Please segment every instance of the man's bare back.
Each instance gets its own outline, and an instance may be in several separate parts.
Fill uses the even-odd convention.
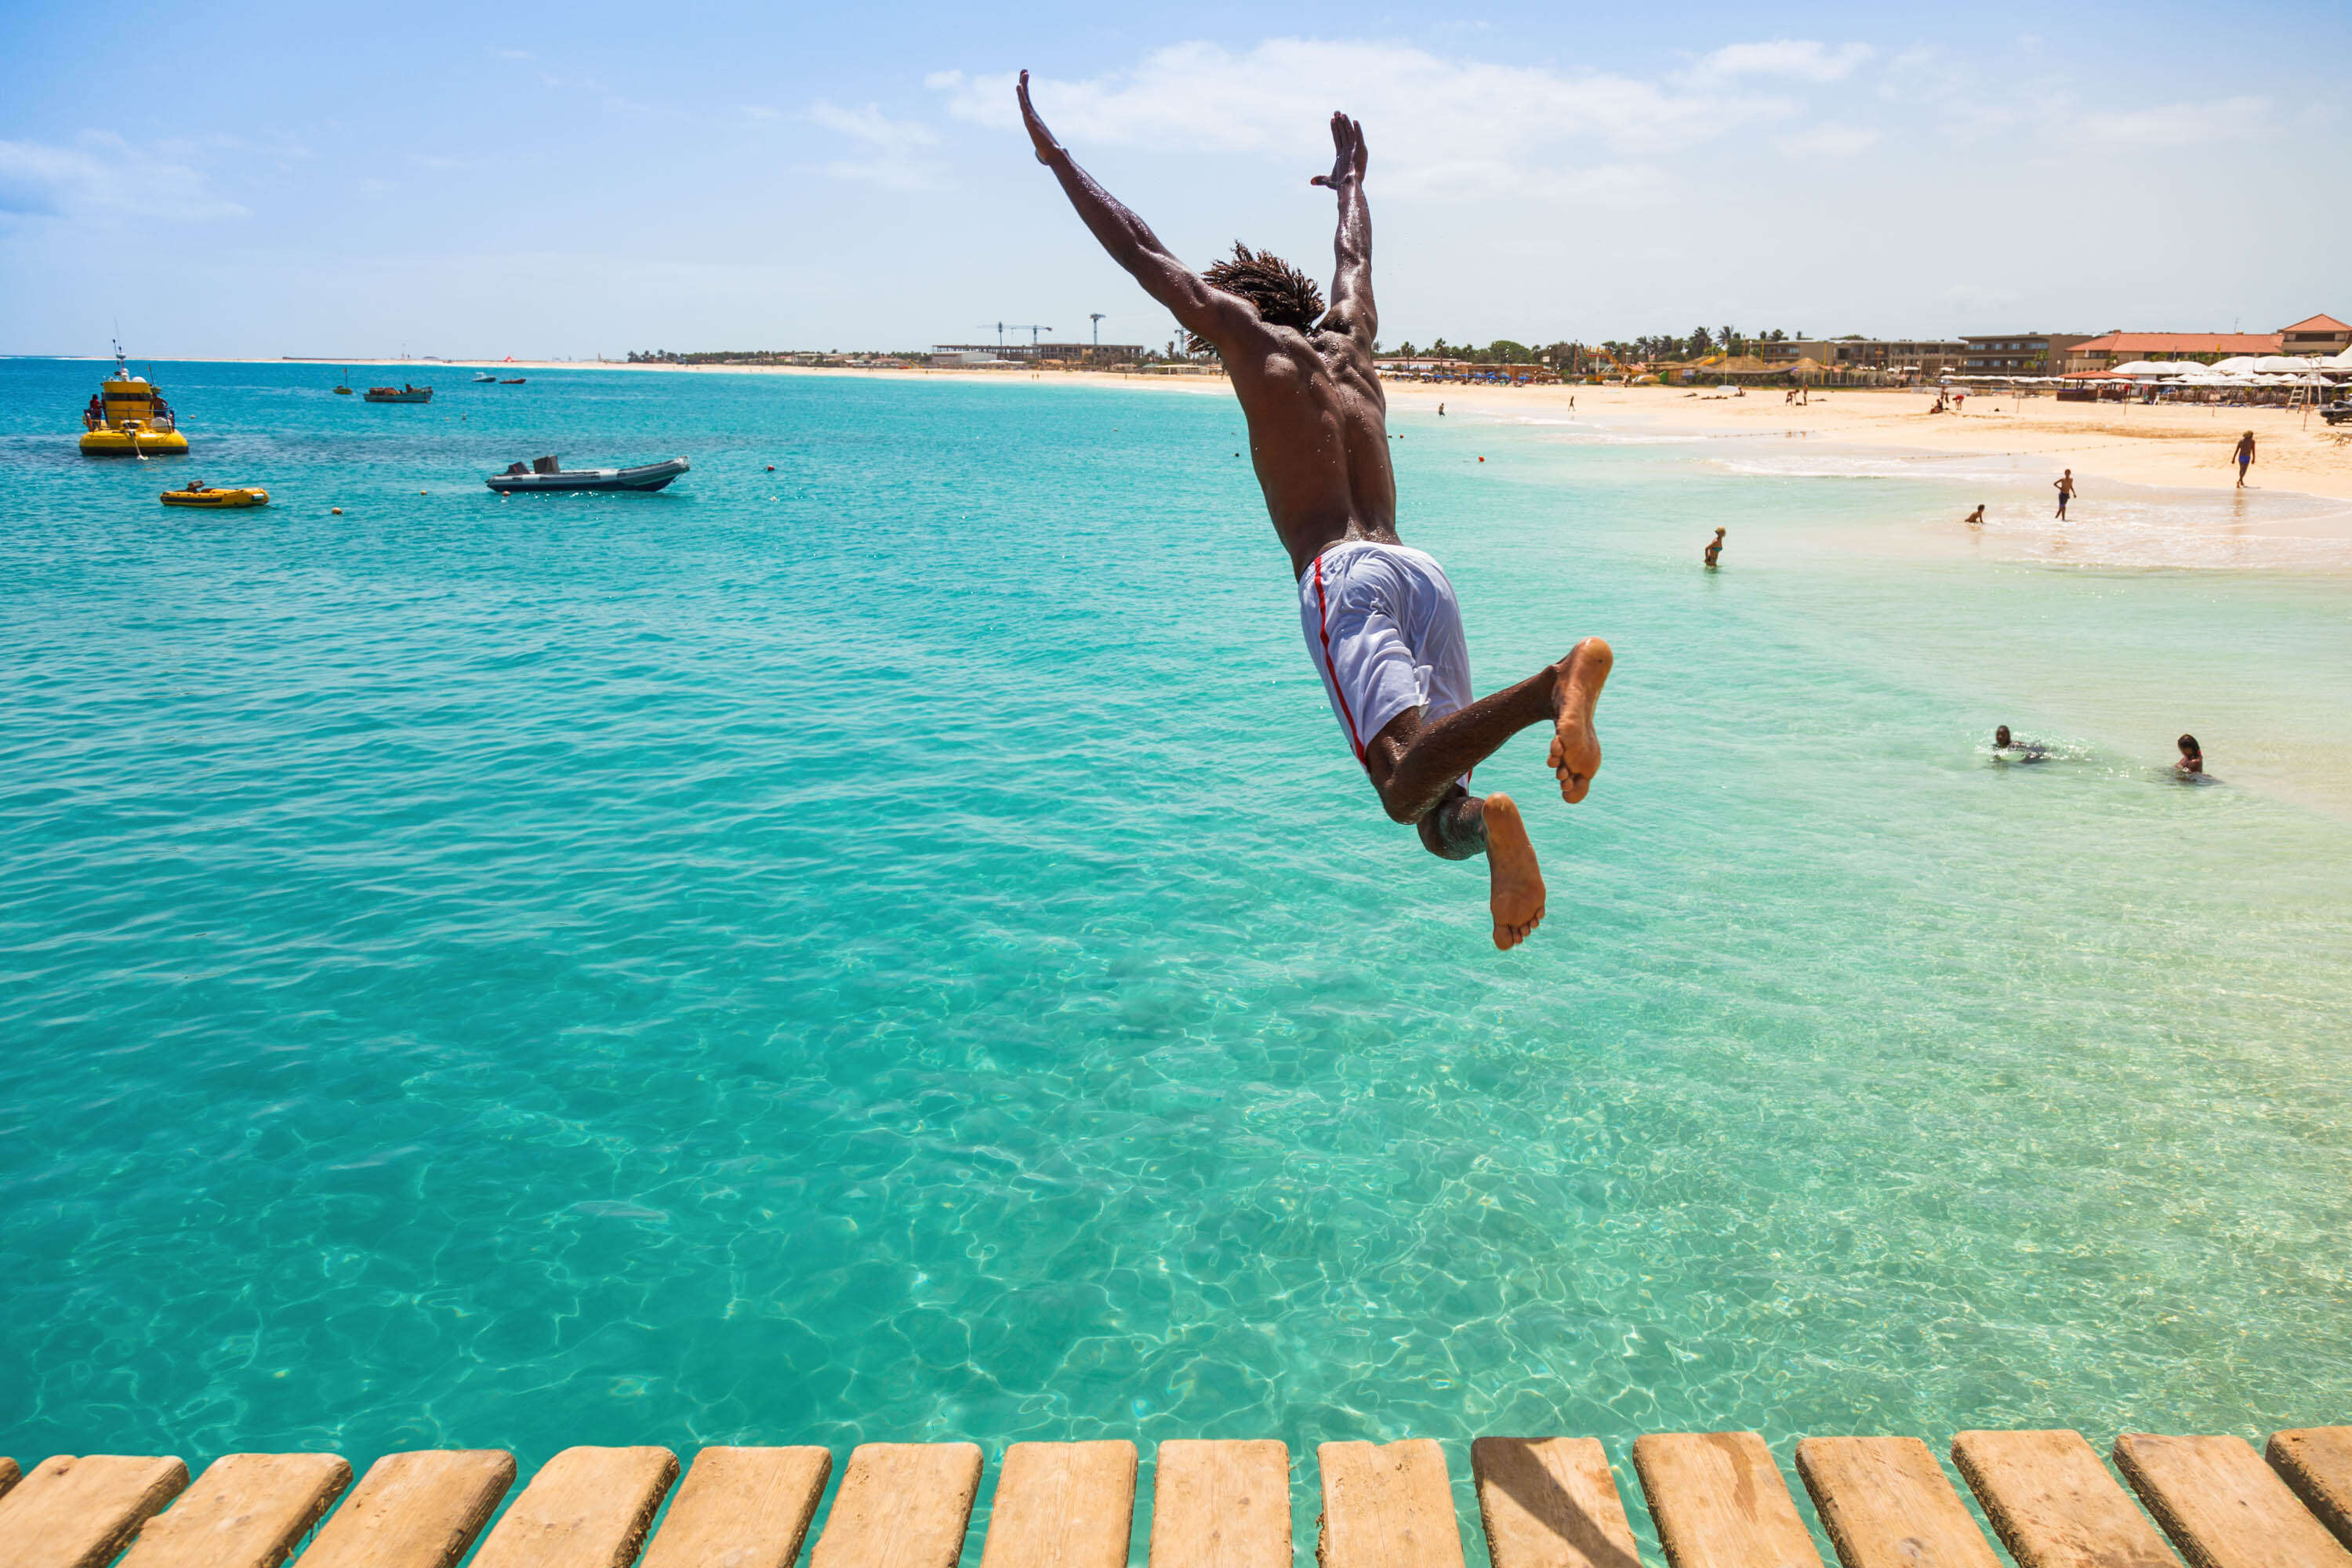
[[[1546,889],[1517,805],[1500,792],[1475,797],[1462,781],[1518,730],[1547,721],[1554,728],[1547,758],[1566,802],[1582,801],[1601,759],[1591,715],[1612,661],[1606,642],[1584,637],[1562,660],[1483,699],[1472,700],[1458,608],[1438,563],[1400,542],[1382,393],[1372,359],[1378,327],[1370,279],[1370,224],[1362,187],[1368,157],[1360,124],[1335,112],[1333,169],[1310,181],[1337,195],[1336,271],[1328,311],[1314,283],[1282,261],[1236,247],[1234,257],[1198,275],[1168,252],[1142,220],[1103,190],[1053,138],[1031,101],[1025,70],[1017,95],[1033,145],[1097,240],[1201,344],[1214,347],[1228,370],[1249,426],[1253,462],[1277,535],[1291,559],[1308,648],[1352,746],[1392,820],[1414,825],[1426,848],[1446,859],[1487,855],[1495,943],[1506,949],[1523,941],[1543,918]]]

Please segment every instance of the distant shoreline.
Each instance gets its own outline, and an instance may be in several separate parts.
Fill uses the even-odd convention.
[[[2232,491],[2236,476],[2227,456],[2239,430],[2253,429],[2260,450],[2250,489],[2352,501],[2352,432],[2338,432],[2296,410],[2130,405],[2030,398],[2013,411],[2008,396],[1971,392],[1965,414],[1929,415],[1934,389],[1833,389],[1815,393],[1807,407],[1787,405],[1779,388],[1751,388],[1744,397],[1725,396],[1713,388],[1620,387],[1568,384],[1509,387],[1388,382],[1390,404],[1401,409],[1444,403],[1469,412],[1555,420],[1570,416],[1598,426],[1635,426],[1647,430],[1774,437],[1801,432],[1843,447],[1878,449],[1892,455],[2032,458],[2075,471],[2078,479],[2193,489]],[[588,371],[905,380],[1143,388],[1229,396],[1231,384],[1222,375],[1122,374],[1110,372],[761,365],[688,365],[602,361],[288,359],[281,356],[164,362],[361,367],[395,371],[412,379],[436,371]]]

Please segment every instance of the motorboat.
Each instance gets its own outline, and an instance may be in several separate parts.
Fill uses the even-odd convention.
[[[192,480],[181,489],[163,492],[159,499],[165,505],[214,509],[234,509],[267,506],[270,499],[267,489],[257,487],[212,487],[200,480]]]
[[[656,463],[625,468],[563,469],[555,456],[541,456],[528,466],[518,461],[502,473],[487,479],[488,487],[502,493],[527,491],[658,491],[689,468],[688,459],[682,456]]]
[[[184,454],[189,450],[189,440],[176,429],[176,419],[157,386],[129,371],[120,342],[115,343],[116,370],[102,381],[100,392],[93,396],[82,414],[85,431],[79,441],[79,450],[85,456],[143,458],[151,454]]]
[[[364,402],[374,403],[424,404],[430,402],[434,389],[428,385],[421,387],[404,384],[402,387],[371,387],[364,395]]]
[[[494,374],[488,373],[478,373],[472,379],[473,384],[496,384],[498,379]]]
[[[504,385],[523,385],[528,378],[517,377],[501,380],[499,384]]]

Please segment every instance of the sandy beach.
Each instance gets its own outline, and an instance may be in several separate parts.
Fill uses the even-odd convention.
[[[1922,455],[2042,458],[2052,474],[2071,467],[2079,479],[2225,491],[2236,483],[2229,456],[2241,431],[2253,430],[2260,452],[2249,487],[2352,500],[2352,427],[2328,427],[2315,416],[2278,408],[2165,407],[1969,395],[1964,414],[1933,415],[1934,392],[1836,389],[1813,394],[1809,406],[1787,405],[1780,388],[1754,389],[1743,396],[1659,387],[1443,388],[1408,384],[1391,387],[1391,405],[1442,398],[1467,411],[1559,416],[1574,396],[1577,416],[1605,424],[1622,421],[1655,428],[1766,437],[1799,431],[1844,447]]]

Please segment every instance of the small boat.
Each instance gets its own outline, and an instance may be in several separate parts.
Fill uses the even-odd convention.
[[[499,380],[494,374],[488,373],[478,373],[471,379],[474,384],[494,384]]]
[[[405,384],[400,388],[386,386],[370,388],[364,395],[364,401],[373,403],[429,404],[434,389],[428,385],[421,387]]]
[[[500,381],[499,384],[509,385],[523,385],[528,378],[517,377]]]
[[[192,480],[182,489],[163,492],[159,499],[165,505],[215,509],[233,509],[269,505],[269,495],[266,489],[256,487],[212,487],[200,480]]]
[[[353,390],[349,384],[350,373],[347,366],[341,383],[333,387],[332,391],[334,395],[352,395]]]
[[[189,450],[188,439],[176,430],[175,418],[159,389],[145,379],[131,373],[119,342],[115,345],[116,369],[83,412],[84,434],[79,439],[79,451],[85,456],[143,458],[153,453],[182,454]]]
[[[518,461],[503,473],[486,479],[488,487],[502,493],[523,491],[657,491],[690,468],[685,457],[633,468],[563,470],[555,456],[542,456],[527,466]]]

